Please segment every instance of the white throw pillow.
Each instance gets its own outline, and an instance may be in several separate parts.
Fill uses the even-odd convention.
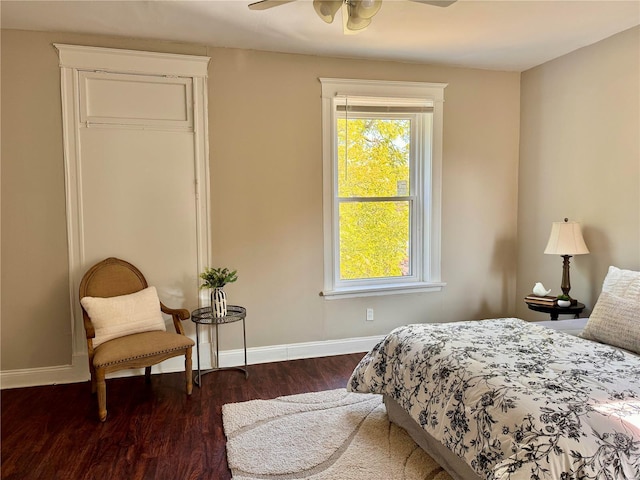
[[[631,351],[640,354],[640,302],[614,295],[603,291],[598,300],[581,335],[584,338],[594,340]]]
[[[88,314],[95,329],[94,347],[112,339],[141,332],[162,330],[166,331],[164,320],[160,309],[160,303],[155,287],[149,287],[133,294],[105,298],[101,297],[85,297],[81,299],[81,304]]]
[[[622,269],[612,266],[610,266],[606,277],[603,283],[602,292],[609,293],[622,298],[633,300],[640,303],[640,272],[636,271]]]

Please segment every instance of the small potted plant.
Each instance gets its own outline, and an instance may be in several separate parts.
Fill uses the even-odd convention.
[[[237,270],[230,271],[228,268],[214,268],[206,267],[204,272],[200,274],[200,278],[205,282],[199,287],[202,289],[207,288],[211,290],[211,306],[213,317],[221,318],[227,315],[227,303],[226,294],[223,289],[226,284],[235,282],[237,279]]]
[[[565,308],[570,306],[571,304],[571,299],[568,295],[564,294],[562,294],[557,297],[557,305],[560,307]]]

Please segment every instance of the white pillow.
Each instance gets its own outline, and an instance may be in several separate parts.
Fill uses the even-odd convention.
[[[633,300],[640,303],[640,272],[628,270],[620,269],[614,266],[610,266],[602,287],[602,292],[609,293],[622,298]]]
[[[581,335],[582,337],[622,348],[640,354],[640,302],[614,295],[603,291],[598,300]]]
[[[149,287],[133,294],[105,298],[101,297],[85,297],[81,299],[81,304],[88,314],[95,329],[94,347],[112,339],[141,332],[161,330],[166,331],[164,320],[160,308],[160,304],[155,287]]]

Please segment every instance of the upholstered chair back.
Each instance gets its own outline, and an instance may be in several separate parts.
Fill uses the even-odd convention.
[[[129,263],[119,259],[111,257],[95,265],[84,277],[79,290],[80,298],[87,296],[94,297],[111,297],[135,293],[148,287],[146,279],[143,275],[136,267]]]

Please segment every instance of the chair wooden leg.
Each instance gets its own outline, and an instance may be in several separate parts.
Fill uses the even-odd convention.
[[[98,409],[99,421],[104,422],[107,416],[106,401],[106,390],[105,373],[104,369],[98,368],[96,371],[97,395],[98,399]]]
[[[192,368],[192,347],[188,347],[185,353],[185,367],[186,385],[187,395],[191,395],[193,387]]]
[[[96,393],[97,389],[96,375],[95,368],[90,363],[90,367],[91,387],[91,393],[94,394]]]
[[[147,384],[150,384],[151,382],[151,366],[147,366],[149,367],[145,367],[145,380]]]

